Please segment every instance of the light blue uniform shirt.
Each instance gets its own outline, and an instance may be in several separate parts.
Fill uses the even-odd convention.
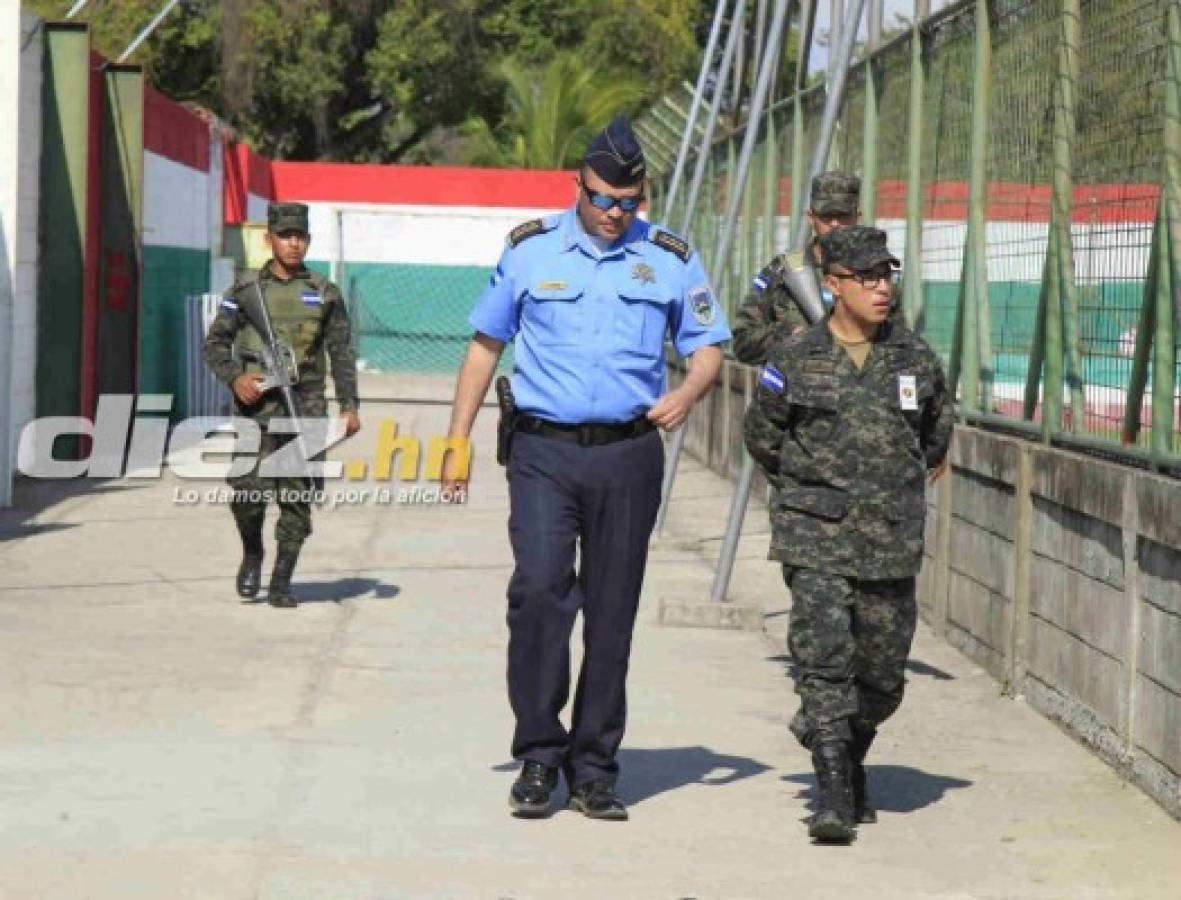
[[[637,218],[617,244],[599,254],[572,208],[542,221],[544,230],[507,247],[468,321],[476,331],[506,343],[515,339],[515,367],[511,383],[517,408],[528,414],[561,423],[626,422],[645,414],[665,391],[664,340],[670,334],[676,351],[684,357],[701,347],[724,342],[732,336],[697,253],[689,251],[688,259],[654,241],[661,229]]]

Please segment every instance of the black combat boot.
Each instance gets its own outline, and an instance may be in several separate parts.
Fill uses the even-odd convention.
[[[236,589],[240,597],[250,599],[257,595],[261,586],[261,575],[264,553],[262,534],[262,524],[260,521],[257,526],[249,525],[239,525],[243,548],[243,557],[236,578]]]
[[[267,600],[272,606],[283,608],[295,608],[297,604],[290,591],[291,578],[298,558],[300,547],[298,543],[283,542],[279,544],[268,593]]]
[[[854,805],[851,781],[851,764],[847,745],[843,742],[826,742],[813,747],[812,758],[819,788],[819,799],[817,809],[809,824],[809,837],[828,842],[846,842],[855,837]]]
[[[868,750],[877,734],[875,730],[861,730],[853,729],[853,741],[850,746],[853,797],[856,822],[863,824],[877,823],[876,809],[870,803],[867,790],[867,779],[864,763]]]

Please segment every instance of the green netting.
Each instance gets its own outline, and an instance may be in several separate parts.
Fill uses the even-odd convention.
[[[467,320],[476,300],[488,282],[491,269],[481,266],[436,265],[360,262],[349,261],[341,265],[338,274],[341,288],[348,301],[359,366],[365,371],[430,373],[455,373],[458,369],[473,332]],[[511,366],[511,345],[507,350],[501,366]]]
[[[1132,356],[1143,306],[1149,253],[1164,174],[1165,8],[1174,0],[1081,0],[1078,79],[1074,87],[1076,132],[1068,150],[1073,189],[1070,231],[1074,270],[1074,308],[1067,307],[1064,428],[1105,438],[1118,438],[1132,374]],[[1054,173],[1054,126],[1060,111],[1058,66],[1064,28],[1062,0],[990,0],[991,62],[986,144],[985,259],[988,283],[980,345],[982,370],[992,376],[991,411],[1019,417],[1033,354],[1049,242]],[[923,28],[921,295],[920,331],[945,360],[951,357],[960,303],[970,195],[976,4],[969,3],[933,18]],[[877,100],[877,213],[900,257],[904,248],[913,35],[906,33],[875,55],[873,74]],[[751,168],[753,207],[743,209],[730,259],[715,262],[713,271],[727,309],[732,312],[767,250],[773,226],[759,204],[766,188],[762,167],[767,150],[764,140]],[[867,82],[865,62],[856,62],[851,70],[828,164],[864,173],[864,137]],[[778,105],[779,166],[787,208],[791,182],[805,174],[792,172],[794,102],[790,97]],[[803,99],[803,169],[809,167],[825,103],[824,90],[809,89]],[[703,231],[716,241],[719,216],[727,207],[724,191],[713,198]],[[724,136],[712,151],[721,184],[726,184],[727,144]],[[730,123],[731,141],[741,142],[744,124]],[[1175,444],[1181,449],[1181,423],[1174,421]],[[1163,373],[1179,397],[1176,373]],[[1141,418],[1147,427],[1150,385]],[[1145,444],[1149,433],[1144,426],[1138,440]]]

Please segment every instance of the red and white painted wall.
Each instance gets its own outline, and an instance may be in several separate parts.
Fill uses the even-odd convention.
[[[276,162],[271,166],[277,199],[296,200],[309,204],[313,264],[336,276],[344,293],[353,301],[360,362],[370,368],[443,372],[456,370],[470,334],[467,317],[502,252],[508,232],[521,222],[560,210],[573,203],[575,187],[570,171],[518,171],[447,167],[383,166]]]

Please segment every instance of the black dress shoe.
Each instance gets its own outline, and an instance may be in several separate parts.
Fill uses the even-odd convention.
[[[248,599],[253,598],[258,594],[261,586],[261,574],[264,554],[247,552],[244,555],[236,577],[236,589],[240,597]]]
[[[587,818],[615,821],[624,821],[628,819],[628,813],[625,805],[615,794],[613,785],[607,782],[590,782],[573,790],[570,799],[570,808],[582,812]]]
[[[511,787],[509,802],[515,816],[523,818],[540,818],[552,814],[551,795],[557,786],[559,778],[559,768],[547,766],[539,762],[529,760],[524,763],[520,775]]]

